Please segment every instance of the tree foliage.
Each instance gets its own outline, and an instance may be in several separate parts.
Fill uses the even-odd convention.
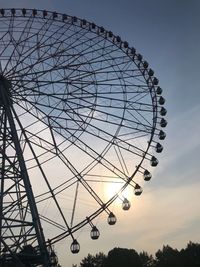
[[[140,252],[139,255],[142,265],[142,267],[149,267],[154,266],[154,259],[152,255],[148,255],[148,253],[144,251],[142,252]]]
[[[112,249],[114,250],[109,251],[108,255],[105,261],[105,267],[125,267],[123,266],[130,267],[134,267],[132,266],[138,267],[142,267],[142,264],[139,256],[137,252],[133,249],[117,248]]]
[[[158,250],[155,255],[156,255],[155,266],[156,267],[172,267],[179,266],[180,259],[179,252],[177,249],[174,249],[167,245],[168,246],[163,246],[163,248],[162,250]]]
[[[180,253],[180,257],[182,261],[182,266],[180,267],[199,267],[200,265],[200,244],[196,243],[189,242],[186,248],[181,250]]]
[[[104,253],[100,252],[101,253],[98,253],[94,256],[92,256],[91,254],[87,254],[89,255],[83,259],[80,264],[80,267],[103,267],[104,262],[106,257]]]
[[[180,250],[180,251],[171,247],[168,245],[164,246],[155,253],[155,258],[151,255],[144,251],[139,253],[133,249],[119,248],[115,248],[109,251],[107,256],[103,253],[99,253],[94,256],[90,254],[81,261],[80,267],[200,267],[200,244],[191,242],[189,242],[186,247]]]

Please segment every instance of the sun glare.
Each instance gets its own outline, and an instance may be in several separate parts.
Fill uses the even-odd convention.
[[[105,197],[107,201],[108,200],[113,197],[116,193],[118,193],[123,185],[123,183],[117,182],[115,183],[110,183],[106,184],[104,188],[105,193]],[[133,195],[133,191],[131,187],[129,186],[121,193],[119,193],[118,198],[116,200],[116,204],[121,204],[124,198],[126,198],[130,201],[131,200]]]

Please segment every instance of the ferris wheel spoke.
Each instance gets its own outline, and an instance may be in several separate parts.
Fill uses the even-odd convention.
[[[68,62],[67,68],[68,66],[68,70],[70,70],[70,66],[75,67],[73,66],[79,67],[86,64],[87,65],[94,63],[91,61],[90,60],[89,64],[88,63],[89,62],[84,63],[86,62],[79,62],[79,64],[73,65],[69,65],[79,58],[77,57],[83,54],[78,53],[76,58],[73,54],[71,57],[74,60],[69,64]],[[44,62],[50,58],[50,57],[47,57],[45,58],[41,61],[37,62],[33,65],[32,66],[31,64],[32,68],[39,63],[42,63],[44,60]],[[63,67],[63,66],[65,62],[61,62],[62,65],[60,67],[54,66],[54,69],[58,70]],[[31,74],[30,70],[28,73],[28,70],[25,74],[24,72],[24,76],[28,75],[26,74],[30,75],[31,75]],[[99,61],[94,62],[95,63],[100,63],[104,61],[101,60]],[[100,55],[96,58],[101,58],[101,55]],[[33,74],[40,74],[36,72],[36,73]],[[44,73],[45,73],[44,69],[43,72]],[[94,57],[93,61],[95,59]],[[24,69],[27,70],[27,68]],[[109,51],[108,54],[110,53]],[[52,55],[50,55],[51,56],[52,58]],[[47,72],[49,71],[48,69]],[[73,46],[72,48],[74,48]],[[74,70],[76,70],[75,68]]]
[[[32,74],[36,75],[40,74],[44,75],[44,74],[49,72],[50,71],[56,71],[60,69],[59,67],[55,67],[52,69],[50,69],[46,71],[37,72],[31,73],[29,70],[29,73],[24,73],[23,76],[34,75]],[[21,73],[20,78],[22,75]],[[82,62],[81,66],[83,64]],[[81,71],[80,69],[79,71]]]
[[[72,47],[69,45],[63,50],[56,53],[50,54],[50,55],[43,58],[44,54],[45,56],[51,48],[51,44],[50,43],[47,47],[48,49],[44,51],[43,55],[41,55],[41,59],[37,61],[33,64],[31,64],[32,68],[36,65],[46,61],[52,58],[52,56],[54,57],[64,55],[62,54],[66,51],[67,52],[69,48],[74,49],[78,47],[76,46],[72,46]],[[19,63],[23,63],[23,61],[31,56],[31,55],[34,51],[32,51],[32,52],[26,55],[24,59],[22,56],[22,61]],[[24,75],[28,73],[26,66],[24,69],[20,69],[20,73],[21,72],[24,70],[26,70],[26,73]],[[51,36],[46,39],[45,40],[43,43],[48,41],[54,34],[54,32]],[[78,59],[76,58],[75,60],[74,54],[70,56],[72,57],[73,61]],[[78,38],[80,38],[84,35],[84,31],[83,34]],[[68,37],[63,41],[65,41],[70,37]],[[15,75],[17,73],[16,69],[15,71]],[[37,47],[36,46],[35,50],[36,52]],[[80,33],[82,30],[83,29],[80,29]],[[62,62],[62,66],[63,64],[65,62]],[[40,43],[40,40],[37,41]],[[11,71],[12,70],[8,71],[11,72]],[[42,37],[44,36],[43,34]],[[13,73],[13,68],[12,71]],[[96,38],[95,36],[94,38]],[[8,76],[8,73],[7,74]]]
[[[100,109],[102,106],[97,105],[96,104],[95,110],[93,104],[83,99],[83,101],[92,106],[86,106],[90,109],[93,110],[100,115],[98,116],[100,117],[93,116],[92,119],[98,121],[105,122],[109,124],[116,125],[118,125],[118,122],[116,121],[120,120],[121,122],[121,117],[117,115],[112,114],[112,115],[108,112],[105,111],[105,109]],[[122,120],[126,122],[126,125],[122,125],[125,127],[131,129],[140,130],[150,134],[151,131],[150,126],[150,122],[145,119],[145,120],[148,124],[141,123],[131,112],[127,111],[134,119],[134,120],[128,118]],[[75,110],[85,108],[85,105],[81,104],[79,104],[78,107],[72,108],[72,106],[69,107],[69,109],[57,109],[60,111],[68,112],[68,114],[72,113],[76,114]],[[117,110],[124,110],[124,108],[122,106],[121,108],[117,108]],[[83,114],[81,114],[81,117],[86,118],[88,117]],[[37,103],[37,107],[39,107],[41,105]],[[68,102],[69,104],[70,102],[73,104],[69,99]],[[44,104],[40,104],[42,105],[41,106],[45,106]],[[67,119],[65,116],[63,119]],[[130,124],[131,124],[131,126],[127,125]],[[102,108],[106,107],[107,106],[103,106],[104,107]],[[132,125],[136,125],[135,127]],[[32,104],[32,102],[29,103]],[[52,118],[54,117],[52,116],[51,116]]]
[[[117,92],[117,94],[113,88],[113,92],[109,91],[109,95],[107,98],[106,94],[96,91],[97,92],[88,91],[86,90],[87,86],[81,87],[81,91],[80,93],[80,89],[78,86],[72,85],[78,90],[74,91],[73,89],[73,93],[71,93],[70,97],[67,98],[67,100],[76,99],[75,97],[84,101],[89,98],[94,98],[98,97],[99,100],[103,99],[104,100],[109,100],[109,105],[106,106],[111,107],[110,104],[112,101],[115,101],[119,103],[126,103],[127,107],[132,107],[133,109],[135,108],[134,105],[136,104],[141,107],[137,110],[145,111],[149,111],[141,108],[142,106],[151,108],[152,106],[153,105],[143,102],[137,102],[139,101],[143,98],[147,96],[147,95],[146,91],[145,93],[140,92],[140,96],[140,98],[136,97],[139,95],[139,93],[135,94],[134,95],[134,96],[129,99],[124,100],[125,95],[126,97],[126,91]],[[113,95],[119,94],[117,98],[112,97],[112,94],[115,94]],[[134,98],[137,98],[137,100],[133,101]],[[129,92],[127,92],[127,93],[129,96]],[[111,108],[115,108],[114,106]]]
[[[101,154],[99,154],[93,149],[84,142],[79,139],[76,139],[78,138],[74,136],[70,136],[68,140],[69,141],[73,144],[79,149],[84,152],[92,158],[93,158],[94,162],[92,163],[97,162],[101,164],[109,170],[117,174],[117,172],[121,173],[123,175],[125,174],[110,162],[104,159],[103,157],[103,153]],[[60,133],[61,135],[63,134],[61,133]]]
[[[76,80],[75,78],[81,79],[95,74],[95,77],[98,73],[99,75],[98,71],[104,69],[104,70],[108,68],[110,69],[113,66],[105,66],[101,67],[99,66],[100,64],[105,62],[105,58],[104,60],[102,60],[101,56],[97,56],[99,57],[93,58],[89,61],[85,61],[78,64],[74,64],[68,65],[68,69],[73,71],[69,74],[69,76],[70,78]],[[72,76],[72,73],[77,70],[79,73],[76,75]],[[87,66],[91,66],[91,70],[86,69]],[[80,67],[85,67],[85,70],[80,69]],[[84,75],[80,75],[83,71]],[[98,67],[98,69],[96,65],[99,64]],[[76,69],[72,69],[75,67],[77,67]],[[121,64],[125,64],[123,63],[118,63]],[[96,59],[100,58],[99,59],[99,60]],[[113,60],[112,58],[111,61]],[[109,55],[109,52],[108,53]]]
[[[2,59],[4,58],[4,54],[6,50],[7,50],[10,44],[10,41],[4,40],[4,38],[5,40],[8,34],[8,32],[5,32],[2,36],[0,42],[1,52],[0,50],[0,55]],[[3,70],[2,73],[3,75]]]
[[[21,71],[23,71],[23,69],[21,69],[20,70],[20,77],[26,76],[30,76],[34,74],[38,75],[39,74],[44,74],[49,72],[50,71],[57,71],[63,68],[64,67],[68,69],[69,71],[72,68],[72,71],[74,71],[77,69],[73,69],[73,67],[78,67],[86,65],[91,65],[93,63],[100,63],[105,62],[101,60],[97,61],[94,62],[90,61],[90,64],[87,63],[89,62],[82,62],[78,64],[74,65],[76,64],[70,65],[69,62],[66,66],[64,65],[65,61],[60,63],[61,64],[56,65],[49,69],[37,72],[33,72],[33,74],[29,69],[27,70],[26,66],[24,69],[25,70],[27,71],[23,74],[21,74]],[[78,59],[79,54],[77,54],[77,58],[76,56],[75,58],[73,54],[72,57],[73,61],[71,63],[76,60]],[[32,70],[35,65],[42,63],[42,61],[38,61],[40,62],[35,62],[35,64],[32,64]],[[44,62],[50,58],[48,57],[47,57],[43,59]],[[101,55],[97,57],[100,58],[101,58]],[[17,73],[16,71],[14,75],[18,74]],[[15,78],[15,76],[12,76],[12,78]],[[79,71],[81,71],[80,68]],[[50,56],[52,56],[51,54]]]
[[[111,114],[107,111],[104,110],[106,109],[99,109],[102,107],[97,104],[95,108],[95,112],[99,114],[99,117],[93,116],[93,120],[100,121],[115,125],[118,125],[119,121],[125,121],[127,125],[123,125],[124,127],[132,129],[139,130],[151,133],[149,123],[147,120],[148,124],[146,125],[133,116],[132,113],[129,112],[129,114],[135,119],[133,120],[126,118],[125,118],[122,120],[120,116],[119,115]],[[84,105],[79,104],[79,108],[84,107]],[[90,102],[87,102],[86,99],[82,99],[88,104],[90,104]],[[124,110],[124,108],[122,107],[117,110]],[[84,113],[80,116],[84,117]],[[132,126],[128,126],[129,123]],[[135,127],[132,125],[136,125]],[[67,111],[70,112],[70,110]],[[143,127],[145,128],[142,128]]]
[[[138,108],[134,109],[133,107],[133,109],[137,114],[138,116],[139,114],[139,118],[138,119],[135,115],[134,117],[133,114],[129,111],[132,109],[128,109],[128,113],[138,121],[138,124],[140,122],[141,118],[146,124],[147,125],[151,126],[151,122],[149,120],[148,121],[146,117],[143,116],[145,115],[141,115],[145,112],[143,111],[148,111],[149,113],[149,110],[145,110],[140,108],[141,109],[136,109]],[[139,119],[140,117],[140,120]]]
[[[36,63],[42,63],[43,60],[47,60],[51,58],[52,56],[53,55],[49,55],[44,58],[42,57],[43,56],[46,55],[51,48],[51,45],[49,44],[44,44],[51,38],[54,36],[55,32],[54,32],[49,36],[46,39],[44,38],[45,34],[48,30],[48,28],[44,30],[43,27],[47,24],[48,24],[48,20],[44,26],[39,30],[43,31],[42,30],[46,31],[42,33],[44,34],[40,34],[40,32],[35,33],[33,32],[29,39],[31,40],[31,38],[37,37],[37,43],[40,44],[40,48],[42,48],[47,47],[48,49],[44,51],[41,57],[42,60]],[[29,59],[34,52],[36,53],[38,49],[38,46],[34,46],[36,47],[30,47],[32,48],[30,52],[30,50],[27,50],[25,54],[21,54],[21,58],[20,56],[21,61],[19,61],[19,64],[14,67],[16,67],[20,64],[22,64],[25,60]],[[25,70],[27,70],[27,68],[25,66],[24,68],[20,68],[19,72],[18,70],[17,72],[16,68],[11,68],[6,74],[8,77],[9,75],[9,73],[15,73],[15,74]],[[39,40],[39,35],[42,38],[40,39]],[[42,42],[43,37],[45,40]],[[60,37],[62,34],[63,33],[60,33]],[[38,53],[39,58],[38,59],[40,58],[39,54]],[[60,51],[58,51],[59,53],[60,55]],[[60,44],[60,42],[57,43]],[[64,29],[64,24],[63,27]],[[49,26],[50,28],[50,25]],[[55,42],[54,43],[55,45]]]
[[[81,43],[75,46],[73,42],[73,46],[68,47],[68,49],[75,49],[75,51],[78,51],[78,52],[79,58],[74,58],[73,54],[70,59],[72,60],[70,61],[69,61],[68,65],[69,69],[71,67],[78,67],[84,65],[88,65],[88,60],[84,61],[80,63],[80,60],[78,64],[72,64],[75,62],[82,56],[84,58],[85,58],[91,54],[93,54],[97,53],[97,55],[92,57],[92,59],[90,59],[89,64],[91,65],[94,63],[100,63],[103,61],[101,60],[102,56],[101,53],[99,54],[96,52],[102,52],[102,47],[97,47],[97,48],[93,46],[94,42],[100,37],[97,36],[92,36],[92,37]],[[108,45],[104,47],[104,52],[105,54],[103,55],[109,55],[110,53],[110,51],[105,52],[107,50],[110,48],[115,49],[112,51],[116,51],[118,50],[111,45],[109,43]],[[90,44],[86,47],[82,47],[85,44],[89,43],[92,42],[92,44]],[[81,47],[80,51],[79,52],[78,49],[80,45]],[[79,39],[76,40],[79,41]],[[101,59],[99,60],[96,59]],[[93,60],[98,60],[96,61]],[[80,37],[82,37],[81,35]]]
[[[69,77],[76,78],[76,77],[80,78],[81,77],[80,75],[74,76],[72,76],[72,73],[76,70],[80,72],[81,71],[80,67],[89,67],[90,69],[92,68],[91,72],[92,74],[96,73],[96,69],[95,71],[94,66],[96,66],[96,64],[100,64],[105,62],[105,59],[102,60],[102,55],[98,55],[95,57],[91,57],[93,58],[88,61],[84,60],[83,62],[79,62],[79,64],[73,64],[74,61],[75,63],[75,59],[73,57],[73,61],[72,61],[68,64],[68,68],[69,70],[72,69],[72,72],[70,74],[69,72]],[[80,53],[80,54],[79,58],[80,56],[84,57],[89,55],[88,54],[100,51],[101,52],[100,48],[95,50],[94,47],[92,52],[92,50],[87,53]],[[105,54],[110,54],[110,51],[109,51]],[[89,74],[89,70],[87,68],[87,70]],[[72,68],[76,67],[76,69],[74,69]],[[78,59],[77,57],[76,60]],[[87,77],[86,74],[85,76]],[[82,77],[84,77],[83,75]]]
[[[92,188],[86,181],[81,174],[82,173],[78,173],[78,172],[74,166],[72,164],[66,157],[62,152],[61,154],[60,152],[59,157],[66,166],[68,167],[78,180],[78,182],[80,182],[93,198],[99,205],[100,207],[104,206],[104,202],[101,199]]]
[[[122,120],[126,122],[126,123],[127,124],[122,126],[128,129],[133,129],[142,131],[145,133],[149,133],[151,132],[149,127],[150,123],[145,118],[145,120],[149,125],[142,124],[138,119],[129,112],[129,113],[134,119],[135,120],[127,119]],[[105,122],[112,125],[118,125],[118,123],[116,120],[116,119],[120,119],[120,117],[116,115],[115,116],[113,115],[111,116],[109,112],[103,111],[101,110],[103,109],[98,109],[99,105],[97,105],[96,109],[95,107],[95,112],[102,114],[97,117],[93,116],[92,118],[94,121]],[[65,112],[67,111],[69,113],[78,115],[80,114],[76,114],[75,110],[81,109],[86,106],[79,104],[79,107],[72,108],[70,105],[69,109],[58,109],[58,111]],[[59,117],[62,119],[69,120],[69,121],[73,119],[71,118],[67,119],[66,116],[64,117]],[[86,119],[89,117],[82,114],[81,117]],[[124,110],[123,106],[122,108],[118,108],[118,110]],[[81,120],[77,120],[77,122],[84,122]],[[133,122],[136,126],[135,129],[133,126]],[[108,120],[108,117],[112,118],[112,120]],[[55,119],[57,118],[53,116],[50,117]],[[91,106],[91,110],[93,110],[93,107],[95,106]],[[139,126],[143,126],[145,128],[140,128]],[[128,124],[132,124],[131,126],[128,126]],[[101,116],[102,115],[105,117],[101,118]],[[40,106],[46,106],[44,104]],[[40,105],[38,105],[39,108]]]
[[[111,142],[114,144],[118,144],[118,148],[120,148],[138,156],[141,157],[145,151],[141,149],[138,147],[134,146],[130,143],[129,143],[125,140],[123,140],[116,135],[116,136],[111,135],[111,133],[105,131],[105,130],[98,128],[93,125],[89,125],[84,131],[92,136],[95,136],[97,139],[102,140],[109,144]],[[115,149],[115,146],[114,147]]]
[[[27,137],[24,131],[23,131],[23,127],[21,123],[17,117],[16,118],[18,124],[23,132],[24,137],[26,139],[26,143],[27,143],[31,151],[34,158],[35,162],[37,162],[37,165],[44,180],[46,184],[49,189],[49,191],[59,212],[62,219],[65,224],[65,225],[69,232],[70,228],[65,217],[63,212],[55,195],[52,188],[44,171],[34,150],[31,144],[31,143]],[[12,109],[13,112],[15,116],[17,115],[14,109]]]
[[[123,156],[122,157],[122,153],[119,146],[118,145],[117,149],[115,145],[114,148],[116,154],[121,167],[123,171],[123,172],[127,174],[127,176],[129,176],[129,172]]]
[[[22,56],[24,52],[23,53],[24,49],[26,54],[27,50],[28,51],[32,50],[32,45],[30,44],[27,48],[28,43],[27,41],[31,38],[33,37],[31,36],[29,36],[30,30],[33,23],[33,18],[30,18],[24,26],[24,28],[20,35],[18,40],[16,41],[14,40],[15,45],[14,43],[13,47],[14,45],[13,53],[15,53],[15,49],[18,53],[18,57],[16,61],[14,70],[15,72],[16,68],[20,63],[21,56]],[[21,48],[20,49],[18,52],[17,47]],[[7,67],[3,70],[6,72]],[[10,62],[7,62],[7,66],[8,66]],[[25,48],[25,46],[26,47],[26,51]]]
[[[77,180],[76,183],[79,182],[84,186],[84,187],[91,195],[97,202],[99,205],[103,205],[104,203],[98,196],[85,180],[83,179],[81,175],[76,169],[65,156],[59,149],[57,155],[68,169],[69,169]],[[57,194],[63,191],[63,190],[60,191],[56,193]],[[74,214],[74,210],[73,208],[73,212]],[[73,213],[72,216],[74,216]]]
[[[110,124],[116,125],[119,123],[115,122],[116,119],[120,119],[120,117],[116,116],[114,116],[114,117],[108,112],[110,111],[106,112],[96,108],[96,112],[100,112],[99,113],[104,115],[106,117],[101,119],[101,116],[99,116],[99,118],[95,116],[93,116],[93,120],[97,121],[101,121],[104,122],[105,120]],[[79,116],[80,117],[75,110],[70,106],[70,107],[67,111],[65,107],[65,112],[68,111],[68,114],[75,114]],[[138,119],[134,117],[134,119],[137,121],[135,122],[137,126],[135,129],[136,130],[138,131],[139,129],[142,130],[142,129],[138,127],[138,124],[141,123]],[[86,119],[89,117],[82,114],[81,117],[83,118],[85,117],[84,121],[80,120],[80,118],[79,119],[80,123],[84,122],[85,121],[86,123]],[[127,123],[132,124],[133,122],[133,120],[128,119],[130,120],[125,119],[124,121]],[[143,130],[144,133],[146,133],[149,131],[147,126],[145,126],[145,128]],[[127,128],[134,129],[132,125],[130,128],[127,124],[126,126],[123,126]],[[113,120],[108,120],[108,117],[112,118],[113,117]],[[63,110],[61,109],[57,109],[61,112],[63,112]],[[80,128],[80,124],[78,128],[82,131],[81,126]],[[81,106],[78,108],[83,108],[85,105]],[[63,120],[67,118],[64,115]],[[131,116],[133,116],[131,112],[129,112]],[[73,118],[69,118],[69,120],[73,120]],[[68,105],[70,102],[71,101],[68,101]],[[97,133],[97,137],[99,134],[100,133]],[[45,106],[44,104],[41,106]],[[124,109],[122,108],[121,108],[122,110]],[[52,118],[54,117],[52,116],[51,116]],[[59,126],[58,126],[59,128],[61,127]],[[100,131],[97,129],[96,129],[96,130]],[[77,119],[76,120],[78,123]],[[146,119],[145,120],[148,122]],[[77,111],[77,108],[76,109]]]
[[[63,129],[63,128],[53,117],[49,118],[52,122],[51,124],[57,133],[64,137],[65,135],[61,132],[63,131],[69,133],[69,137],[68,140],[69,141],[78,148],[84,152],[88,155],[93,158],[94,161],[101,163],[102,165],[111,171],[115,173],[119,172],[120,173],[123,175],[125,174],[122,172],[115,166],[110,162],[104,159],[103,156],[103,155],[98,154],[98,153],[84,142],[80,140],[73,134],[67,129]],[[54,125],[58,125],[59,127],[56,129]],[[102,162],[103,160],[104,164],[103,165]],[[57,130],[61,129],[60,130],[60,131]],[[41,113],[43,113],[42,111]],[[79,143],[81,144],[78,144]]]
[[[72,172],[86,189],[100,205],[104,205],[104,203],[98,196],[95,192],[89,185],[81,176],[69,161],[63,154],[59,151],[57,155],[62,161],[68,169]],[[46,183],[49,188],[49,192],[50,192],[63,219],[65,223],[67,228],[69,228],[69,226],[67,222],[66,221],[65,216],[64,216],[56,198],[56,197],[49,183],[44,171],[43,170],[38,158],[35,153],[30,141],[29,140],[26,135],[24,131],[23,133],[25,137],[26,141],[26,142],[29,146],[34,156],[35,161],[36,161],[42,175]],[[22,126],[19,120],[17,121],[21,128]],[[16,116],[14,109],[13,110],[13,111]]]
[[[79,79],[81,78],[85,78],[89,76],[91,76],[91,74],[100,75],[107,75],[111,74],[118,78],[120,77],[125,80],[129,80],[128,79],[133,77],[134,72],[134,70],[129,70],[130,74],[127,74],[127,72],[125,77],[125,72],[122,77],[122,71],[118,70],[114,70],[111,66],[103,66],[105,67],[97,68],[93,69],[93,71],[89,71],[85,70],[84,72],[82,71],[83,70],[79,71],[84,73],[85,72],[85,75],[79,76],[73,76],[70,78],[74,78],[78,77]],[[138,73],[134,75],[134,77],[139,77],[141,76],[140,72],[138,75]],[[121,62],[123,63],[119,63],[118,66],[122,65],[123,67],[125,63],[126,62]],[[71,69],[70,67],[69,69]],[[119,75],[121,76],[118,76]]]
[[[63,231],[64,232],[65,230],[65,232],[69,230],[61,224],[57,222],[56,221],[49,218],[43,215],[39,214],[39,216],[41,220],[46,222],[51,225],[52,225],[57,228]],[[29,212],[30,214],[30,211]]]
[[[91,123],[88,123],[82,118],[84,116],[81,116],[76,112],[77,111],[72,109],[71,112],[72,114],[76,114],[79,119],[79,122],[76,118],[76,123],[81,127],[78,123],[78,122],[87,123],[87,128],[84,128],[84,131],[87,132],[87,133],[97,137],[97,139],[102,139],[107,142],[111,142],[112,139],[113,141],[113,132],[112,134],[101,128],[97,127]],[[114,136],[114,140],[122,145],[123,143],[125,144],[127,148],[126,148],[122,146],[120,147],[125,149],[129,148],[128,150],[137,155],[141,156],[143,156],[137,153],[133,151],[135,150],[130,150],[130,148],[134,149],[139,152],[139,151],[143,154],[144,152],[145,151],[128,143],[121,139],[120,139],[116,136]],[[105,120],[97,119],[99,118],[95,117],[92,119],[100,121],[105,122]],[[116,123],[116,125],[120,125],[120,123]],[[71,119],[73,119],[72,116]],[[91,130],[91,131],[88,130],[92,129]],[[123,118],[122,121],[124,120]],[[125,127],[124,125],[123,127]],[[124,108],[125,110],[125,107]],[[109,112],[108,113],[109,115]]]
[[[48,50],[46,51],[45,51],[41,57],[42,60],[39,63],[45,62],[53,56],[56,60],[55,62],[59,62],[59,59],[64,56],[63,55],[66,51],[67,60],[68,62],[69,58],[75,58],[77,59],[76,54],[73,54],[69,57],[68,50],[71,49],[71,45],[72,44],[68,44],[68,46],[60,50],[58,50],[60,47],[62,43],[58,46],[54,52],[55,53],[50,53],[49,57],[45,58],[43,56],[47,54],[47,51],[50,50],[51,50],[52,46],[53,48],[55,43],[53,44],[49,44]],[[78,39],[73,42],[73,46],[72,48],[75,49],[76,47],[75,45],[78,40],[82,37],[84,36],[84,32],[83,32]],[[71,36],[67,36],[63,41],[63,42],[66,41],[76,35],[74,32]],[[66,61],[61,61],[61,63],[57,64],[54,65],[57,66],[62,65],[63,68],[63,64],[67,61],[65,60]],[[61,32],[60,34],[62,35],[58,36],[58,40],[63,34]],[[80,27],[79,34],[82,32],[82,29]],[[69,25],[67,28],[68,31],[69,30],[71,26]],[[64,30],[63,33],[67,30],[64,28],[62,29]],[[54,36],[55,33],[54,32],[52,36]],[[77,55],[78,56],[79,56],[79,52]],[[35,63],[38,64],[38,62]],[[46,40],[45,41],[46,43]]]
[[[23,45],[20,52],[19,49],[19,45],[23,44],[23,40],[22,39],[24,34],[27,34],[27,30],[30,30],[31,25],[33,22],[34,21],[30,18],[29,18],[24,26],[23,30],[20,34],[20,37],[19,35],[16,41],[15,38],[13,34],[13,28],[14,20],[14,16],[11,16],[10,20],[10,24],[8,30],[8,32],[10,36],[10,41],[12,42],[13,46],[13,50],[8,61],[7,62],[4,69],[3,74],[5,74],[6,70],[11,62],[12,62],[14,56],[16,58],[16,62],[15,64],[16,66],[19,62],[19,58],[20,59],[22,53],[25,46],[25,42],[24,45],[24,47]]]
[[[116,60],[118,60],[126,58],[125,56],[119,55],[121,56],[116,56],[112,58],[113,57],[105,58],[103,56],[103,59],[102,59],[102,55],[98,55],[98,56],[91,59],[90,61],[90,65],[92,66],[96,66],[97,64],[101,64],[105,63],[109,65],[108,66],[104,66],[99,68],[100,69],[94,69],[94,72],[100,70],[104,69],[104,67],[106,68],[110,68],[115,66],[113,61]],[[87,66],[88,64],[88,62],[83,62],[82,61],[81,66]],[[76,67],[80,65],[78,64],[73,64],[69,65],[69,67]],[[106,51],[108,52],[104,55],[105,57],[106,54],[110,56],[110,51]],[[125,62],[120,62],[117,64],[119,64],[123,65],[124,63]]]

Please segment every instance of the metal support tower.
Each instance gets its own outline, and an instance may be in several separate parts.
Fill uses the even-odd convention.
[[[20,144],[20,136],[18,136],[17,126],[15,123],[15,115],[14,108],[12,104],[12,87],[10,82],[0,74],[0,267],[13,262],[18,266],[31,266],[30,262],[36,266],[38,265],[46,267],[50,266],[49,254],[46,246],[43,232],[30,181],[23,155],[23,151]]]

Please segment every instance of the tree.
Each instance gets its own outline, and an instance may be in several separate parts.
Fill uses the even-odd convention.
[[[101,252],[97,254],[96,253],[94,261],[95,263],[95,267],[104,267],[105,259],[106,259],[106,255],[103,253]]]
[[[82,260],[79,267],[200,267],[200,244],[191,242],[189,242],[186,248],[179,251],[169,246],[163,246],[163,248],[158,250],[155,254],[155,258],[151,255],[144,251],[139,253],[139,254],[133,249],[119,248],[115,248],[109,251],[107,256],[101,252],[93,256],[90,254]]]
[[[155,255],[156,255],[155,263],[155,267],[177,267],[181,266],[180,263],[180,258],[179,251],[176,249],[174,249],[167,245],[168,246],[163,246],[163,248],[162,250],[158,250]]]
[[[88,256],[86,257],[81,261],[80,266],[81,267],[103,267],[104,262],[106,257],[104,253],[100,252],[101,253],[98,253],[94,256],[93,256],[90,254],[86,255]]]
[[[94,257],[90,254],[88,254],[87,257],[84,257],[80,264],[81,267],[94,267]]]
[[[154,259],[152,255],[148,255],[148,253],[144,251],[142,252],[140,252],[139,255],[142,265],[142,267],[153,267],[154,263]]]
[[[186,248],[181,250],[180,253],[180,257],[182,260],[182,266],[180,267],[199,267],[200,265],[200,244],[191,242],[189,242]]]
[[[133,249],[117,248],[112,249],[114,250],[109,251],[108,255],[105,261],[105,267],[142,267],[142,264],[139,256],[137,252]]]

